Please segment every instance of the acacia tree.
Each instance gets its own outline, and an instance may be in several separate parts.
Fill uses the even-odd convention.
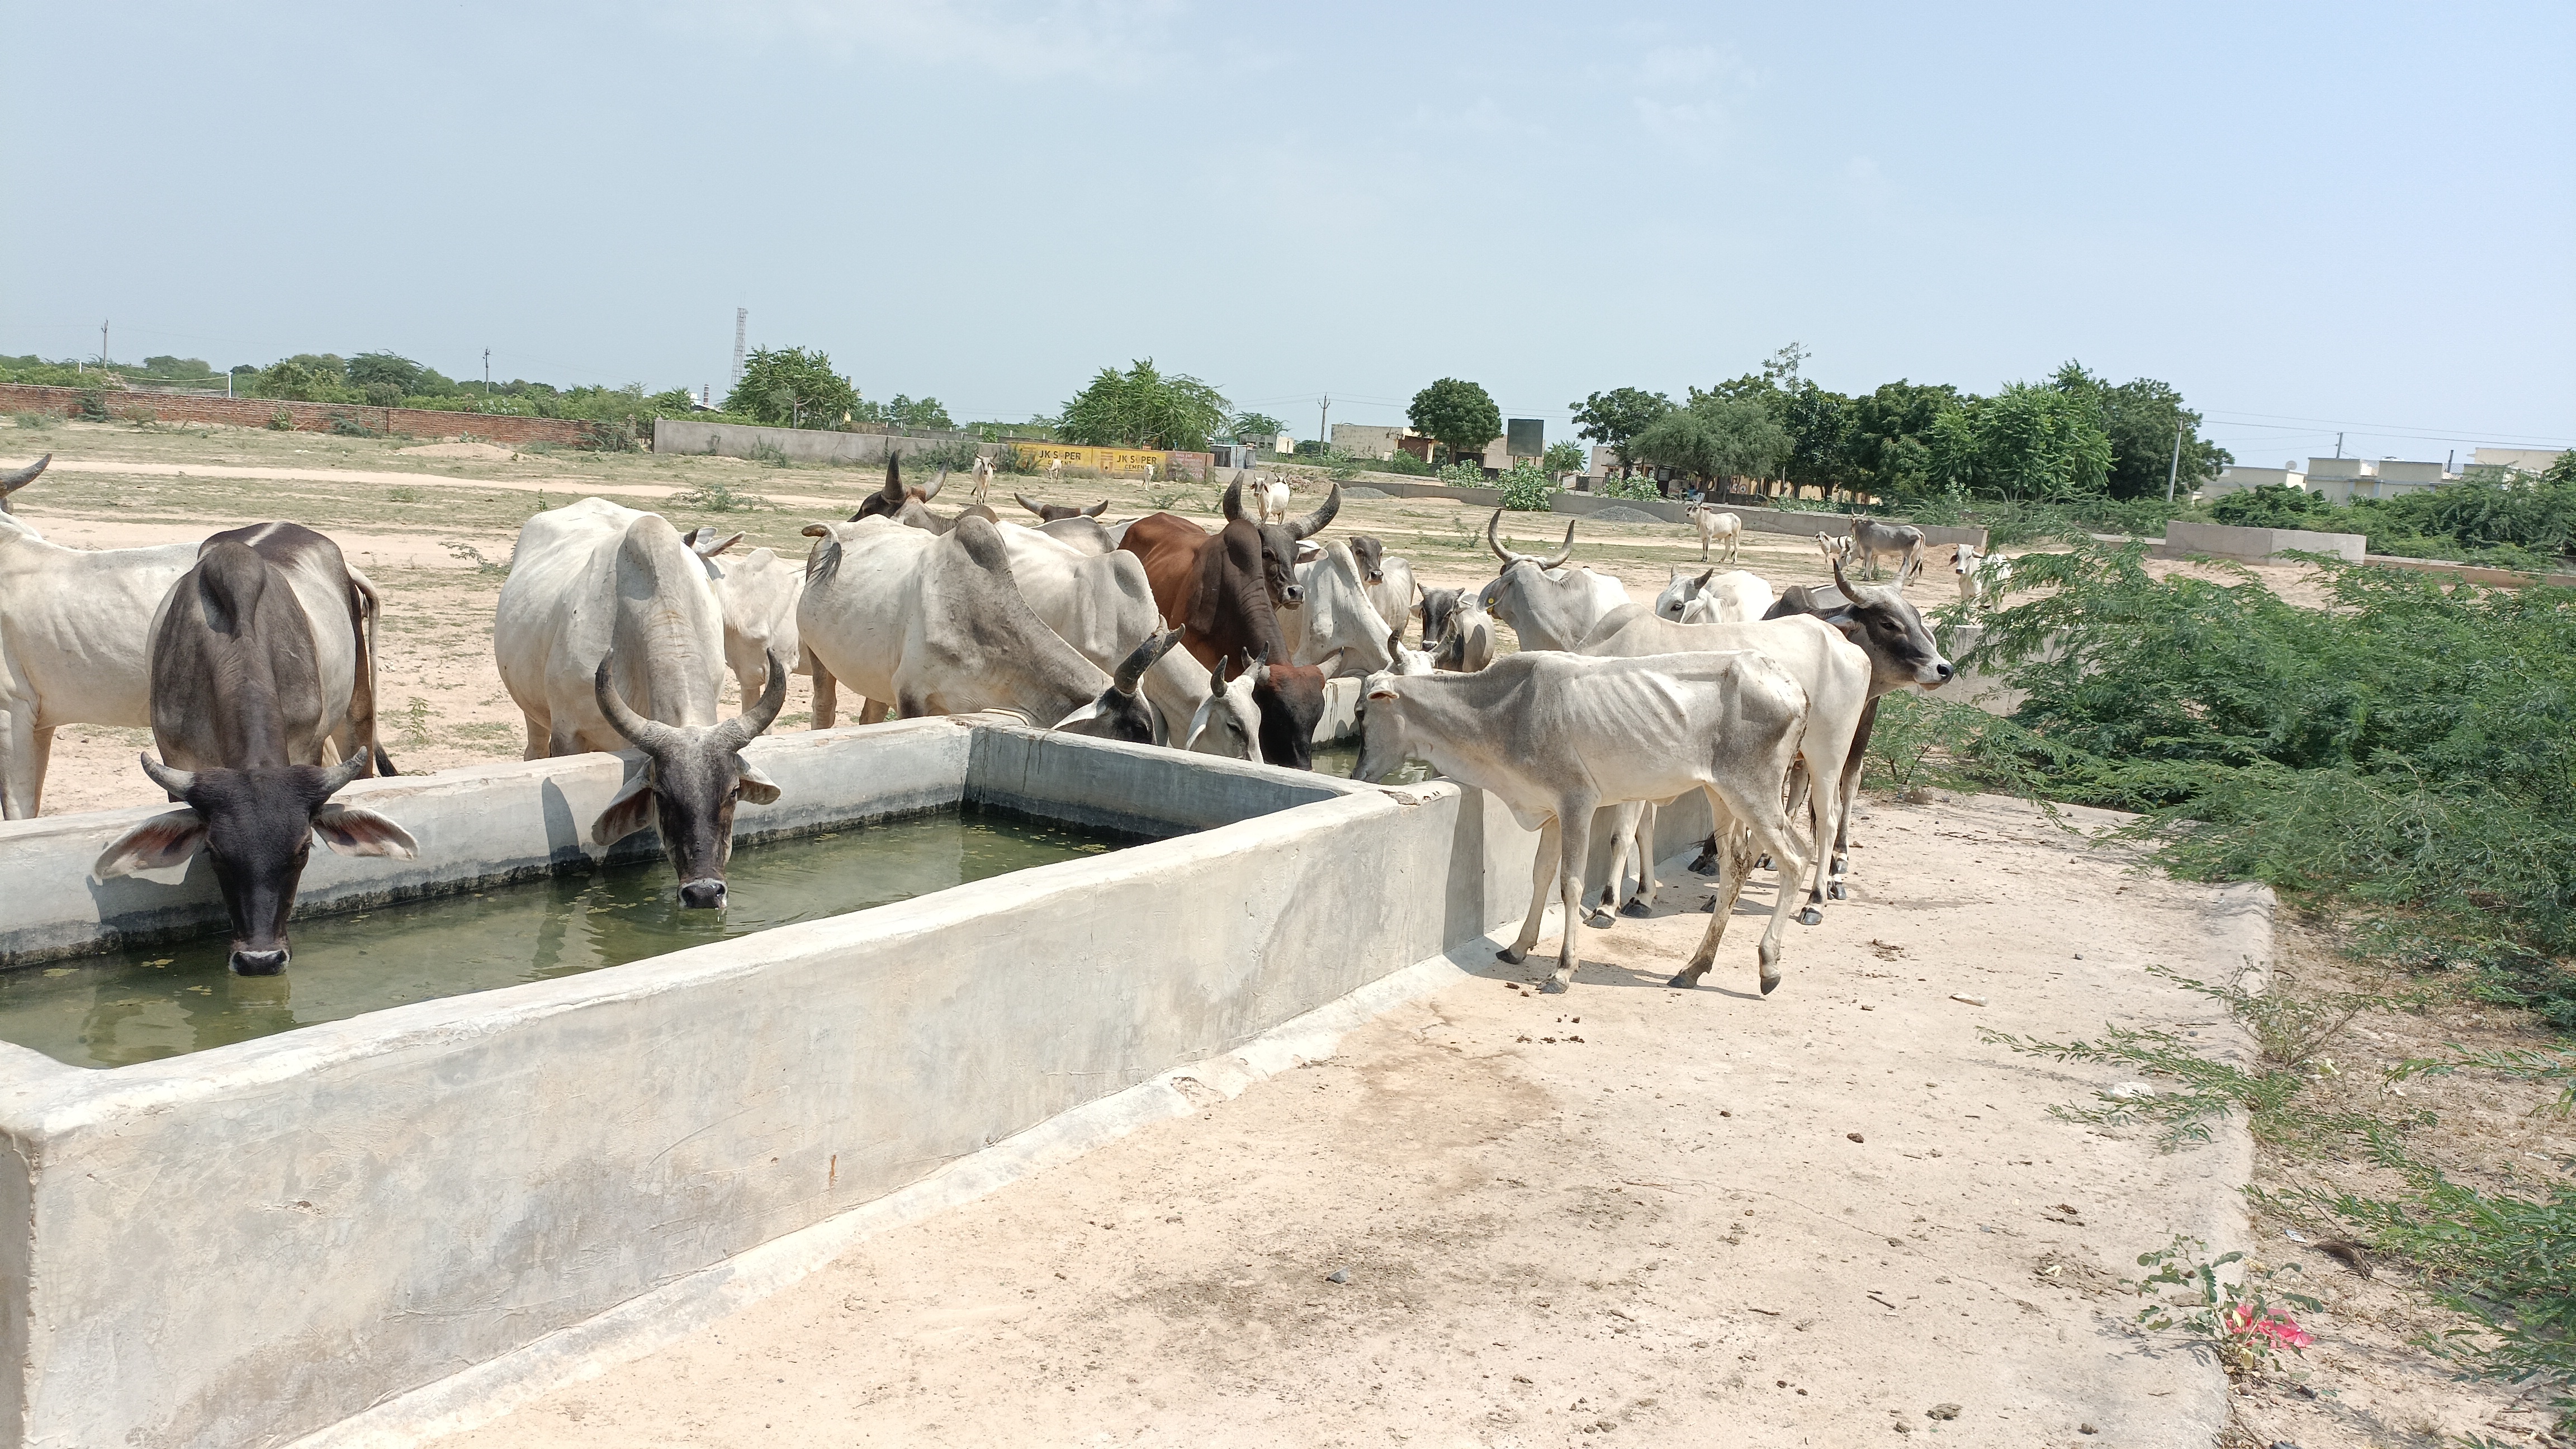
[[[1212,435],[1226,429],[1229,405],[1213,386],[1185,374],[1162,375],[1151,359],[1135,360],[1126,373],[1105,366],[1085,389],[1066,403],[1055,424],[1065,441],[1094,446],[1122,446],[1204,452]]]
[[[860,404],[856,390],[849,380],[834,371],[826,352],[798,347],[779,349],[754,349],[745,360],[742,378],[727,395],[725,410],[768,424],[801,427],[835,427]]]
[[[1637,437],[1674,408],[1667,396],[1632,387],[1623,387],[1604,392],[1596,392],[1570,407],[1578,435],[1612,449],[1624,471],[1634,469],[1633,442]]]
[[[1694,389],[1690,405],[1673,410],[1637,437],[1633,446],[1639,456],[1707,484],[1736,477],[1763,479],[1775,477],[1793,449],[1791,437],[1763,404],[1748,397],[1729,397]]]
[[[1502,415],[1488,392],[1480,384],[1444,377],[1417,393],[1407,410],[1410,426],[1442,445],[1453,462],[1461,453],[1480,450],[1502,432]]]

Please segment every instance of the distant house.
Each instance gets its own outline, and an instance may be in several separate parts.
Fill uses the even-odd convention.
[[[2508,468],[2535,475],[2546,471],[2567,450],[2479,447],[2473,451],[2472,466]]]
[[[1353,424],[1332,424],[1330,441],[1334,450],[1349,456],[1387,460],[1398,451],[1403,440],[1417,436],[1409,427]]]
[[[2200,498],[2209,499],[2264,486],[2298,486],[2340,505],[2359,499],[2387,499],[2435,488],[2458,479],[2441,462],[2383,459],[2311,457],[2301,466],[2292,461],[2279,468],[2231,465],[2199,490]]]

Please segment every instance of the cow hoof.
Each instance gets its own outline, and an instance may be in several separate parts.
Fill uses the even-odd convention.
[[[1827,894],[1828,900],[1839,901],[1848,899],[1844,883],[1840,881],[1834,881],[1829,887]]]
[[[1703,903],[1699,910],[1703,913],[1715,914],[1717,909],[1717,897],[1713,895]]]
[[[1720,866],[1714,854],[1703,854],[1689,865],[1688,869],[1697,874],[1710,875],[1716,874]]]
[[[1644,918],[1652,915],[1652,907],[1648,902],[1641,898],[1630,901],[1620,908],[1620,914],[1634,918]]]
[[[1774,991],[1781,983],[1782,977],[1777,974],[1766,974],[1761,977],[1760,984],[1760,991],[1766,997]]]
[[[1795,918],[1799,924],[1812,927],[1821,925],[1823,918],[1821,913],[1815,906],[1811,905],[1801,909]]]
[[[1684,990],[1695,989],[1698,981],[1698,976],[1688,969],[1671,977],[1666,984],[1669,989]]]
[[[1772,870],[1776,869],[1773,859],[1767,852],[1758,858],[1755,869]]]
[[[1605,910],[1595,908],[1587,918],[1586,924],[1595,929],[1607,929],[1615,925],[1615,917]]]
[[[1499,961],[1509,964],[1518,964],[1526,958],[1526,952],[1518,949],[1508,948],[1496,952],[1496,956]]]
[[[1564,994],[1568,989],[1566,984],[1551,977],[1539,986],[1538,991],[1542,994]]]

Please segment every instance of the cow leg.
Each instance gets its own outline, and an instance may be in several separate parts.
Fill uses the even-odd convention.
[[[1850,822],[1863,776],[1867,749],[1873,732],[1879,701],[1874,698],[1864,707],[1838,787],[1837,826],[1826,871],[1826,898],[1838,901],[1848,898],[1847,884],[1849,872]]]
[[[1556,874],[1561,833],[1558,820],[1550,819],[1541,829],[1534,860],[1531,906],[1523,927],[1513,945],[1498,953],[1498,960],[1516,964],[1525,959],[1537,940]]]
[[[42,787],[52,731],[34,728],[35,706],[33,699],[0,705],[0,819],[31,819],[39,813]]]
[[[1611,808],[1608,838],[1612,843],[1608,856],[1607,879],[1588,921],[1593,927],[1606,929],[1616,923],[1612,913],[1619,903],[1638,806],[1637,802],[1628,802]]]
[[[1719,866],[1719,844],[1717,835],[1713,833],[1702,842],[1700,855],[1690,863],[1688,869],[1695,873],[1705,875],[1717,873]]]
[[[1621,909],[1621,913],[1633,917],[1645,917],[1651,914],[1652,902],[1660,887],[1654,875],[1654,844],[1659,808],[1654,802],[1643,802],[1637,806],[1636,820],[1630,831],[1630,847],[1634,850],[1638,864],[1638,887],[1635,895]]]
[[[1540,988],[1543,993],[1562,993],[1568,989],[1580,961],[1581,904],[1584,893],[1584,869],[1596,807],[1589,799],[1570,803],[1559,811],[1560,845],[1556,889],[1564,907],[1558,967]]]
[[[1753,861],[1747,833],[1737,824],[1725,802],[1714,791],[1705,791],[1717,829],[1711,840],[1725,839],[1727,845],[1718,852],[1718,879],[1716,893],[1708,907],[1713,915],[1701,942],[1682,971],[1666,983],[1675,989],[1693,989],[1709,970]]]
[[[833,728],[837,715],[837,679],[817,663],[812,672],[813,684],[813,700],[811,710],[812,728],[818,730]]]
[[[523,752],[523,760],[534,760],[550,757],[551,726],[534,714],[523,712],[523,723],[526,737]]]

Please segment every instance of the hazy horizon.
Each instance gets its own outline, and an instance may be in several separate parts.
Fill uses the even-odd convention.
[[[453,376],[557,382],[724,388],[738,304],[754,345],[820,347],[872,398],[935,395],[961,420],[1051,413],[1101,367],[1148,356],[1312,437],[1323,393],[1337,422],[1392,422],[1432,378],[1466,376],[1564,438],[1572,399],[1626,384],[1674,394],[1743,373],[1793,339],[1812,350],[1807,375],[1844,393],[1903,378],[1986,391],[2078,359],[2101,375],[2172,382],[2240,461],[2268,465],[2315,452],[2438,458],[2455,449],[2576,443],[2576,101],[2559,78],[2576,52],[2576,11],[2550,6],[2183,9],[2135,15],[1992,9],[1965,20],[1892,5],[1810,13],[1640,4],[1573,15],[1541,7],[1325,6],[1284,19],[1177,3],[898,5],[784,0],[718,8],[453,5],[391,14],[282,5],[253,18],[170,5],[20,8],[8,157],[0,354],[94,355],[101,317],[121,358],[171,352],[224,367],[302,352],[394,350]]]

